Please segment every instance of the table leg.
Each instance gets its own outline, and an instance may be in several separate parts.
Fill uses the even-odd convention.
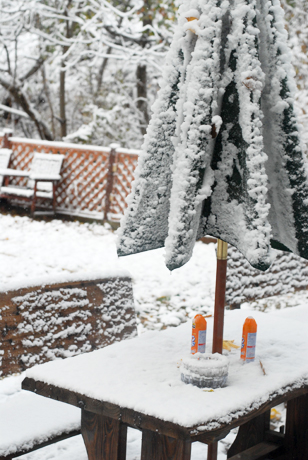
[[[127,426],[117,420],[97,414],[82,409],[81,430],[89,460],[126,460]]]
[[[190,460],[191,456],[191,439],[177,439],[159,434],[159,433],[146,430],[142,430],[142,443],[141,460]]]
[[[308,395],[303,395],[287,402],[287,408],[286,426],[285,437],[285,442],[286,458],[289,460],[308,460]]]
[[[254,418],[248,422],[240,426],[237,436],[235,440],[229,449],[227,455],[227,459],[246,450],[256,445],[261,442],[265,440],[265,432],[269,430],[270,424],[270,411],[268,411]]]
[[[208,443],[208,447],[207,460],[217,460],[218,444],[217,442],[213,442],[209,444]]]

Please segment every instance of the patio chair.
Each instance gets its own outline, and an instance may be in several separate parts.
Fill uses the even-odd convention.
[[[0,148],[0,170],[5,169],[7,169],[9,165],[10,159],[12,152],[12,150],[5,148]],[[0,175],[0,187],[3,185],[4,177],[5,176]]]
[[[0,174],[5,177],[25,178],[28,179],[26,187],[15,185],[9,185],[1,186],[0,193],[0,198],[24,200],[31,203],[31,215],[34,215],[37,199],[48,200],[52,202],[53,211],[55,212],[56,206],[56,187],[61,178],[60,173],[64,156],[59,154],[55,154],[35,153],[29,171],[25,171],[10,169],[0,168]]]

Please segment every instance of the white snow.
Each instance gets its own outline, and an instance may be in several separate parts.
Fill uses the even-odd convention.
[[[32,448],[37,441],[43,442],[48,440],[48,437],[59,435],[64,431],[79,429],[80,425],[80,411],[77,407],[63,405],[59,402],[42,397],[29,392],[21,391],[16,394],[7,398],[5,402],[0,403],[1,410],[0,425],[0,455],[7,455],[18,451],[22,442],[25,448]],[[40,420],[44,417],[44,423]]]
[[[12,143],[31,144],[49,147],[54,148],[58,147],[59,148],[70,149],[79,150],[77,149],[96,151],[106,152],[110,152],[110,148],[108,147],[104,147],[89,145],[86,144],[80,145],[72,143],[62,142],[58,141],[58,142],[42,140],[31,139],[31,140],[25,138],[13,137],[15,136],[9,138]]]
[[[31,144],[53,148],[68,149],[66,150],[72,149],[76,150],[80,149],[85,150],[108,153],[116,145],[116,149],[118,153],[122,153],[136,155],[140,155],[140,150],[136,149],[128,149],[122,148],[119,144],[111,144],[107,147],[96,146],[85,144],[80,145],[80,144],[58,141],[51,141],[31,139],[15,137],[16,136],[10,136],[10,140],[12,143]],[[1,136],[5,133],[5,129],[1,129],[0,136]],[[8,131],[10,134],[11,132],[9,129]]]
[[[109,402],[188,427],[202,425],[202,429],[213,429],[231,421],[266,402],[271,395],[283,394],[287,388],[300,386],[308,383],[307,342],[306,338],[308,311],[301,309],[298,313],[295,308],[291,314],[284,317],[276,313],[270,316],[265,313],[247,310],[227,311],[225,315],[225,327],[224,334],[226,339],[234,339],[236,344],[240,346],[243,323],[246,317],[253,315],[258,325],[256,362],[243,365],[240,359],[240,351],[235,349],[229,354],[229,371],[227,387],[218,389],[213,392],[205,392],[198,388],[181,382],[178,362],[190,353],[191,323],[186,323],[177,328],[170,328],[165,331],[149,332],[125,342],[120,342],[97,351],[60,361],[55,361],[36,366],[27,371],[26,375],[31,378],[77,392],[98,400]],[[208,327],[207,349],[210,349],[212,335],[213,321],[209,318]],[[262,371],[259,361],[262,361],[266,375]],[[296,313],[296,319],[291,318]]]
[[[0,290],[15,289],[22,287],[76,279],[87,279],[100,277],[104,273],[122,272],[124,276],[128,269],[132,276],[135,300],[140,332],[151,329],[159,329],[180,324],[200,312],[205,314],[213,312],[215,273],[216,268],[214,244],[196,243],[192,258],[186,265],[170,274],[164,265],[163,249],[156,250],[117,259],[115,242],[116,238],[107,225],[54,221],[50,222],[34,221],[29,218],[0,215]],[[271,312],[266,315],[260,313],[262,320],[258,319],[258,311],[248,311],[252,306],[244,303],[242,312],[235,312],[235,316],[254,316],[258,323],[257,357],[261,358],[268,376],[260,376],[258,363],[241,366],[238,359],[238,351],[232,352],[229,376],[229,387],[209,393],[214,399],[223,391],[232,392],[235,384],[239,384],[245,402],[250,393],[244,385],[248,378],[256,395],[263,392],[265,386],[267,391],[287,381],[289,373],[281,374],[283,356],[288,365],[294,360],[294,366],[308,349],[301,336],[301,330],[307,329],[308,295],[305,290],[296,294],[280,296],[253,303],[254,308]],[[79,436],[61,442],[24,456],[22,460],[87,460],[83,439]],[[0,379],[0,404],[19,393],[23,375]],[[160,350],[179,330],[182,337],[177,346],[184,344],[185,350],[189,351],[189,324],[162,333],[165,338],[159,346]],[[140,460],[140,433],[129,429],[128,440],[128,460]],[[227,312],[225,338],[232,339],[239,345],[241,336],[241,325],[237,328],[229,323]],[[192,460],[205,460],[207,445],[196,443],[193,447]],[[236,436],[233,431],[226,439],[219,443],[219,460],[226,460],[226,448]],[[212,320],[208,319],[208,335],[207,352],[210,348]],[[306,358],[298,366],[292,377],[300,374]],[[179,380],[177,388],[179,393],[184,385]],[[151,332],[148,336],[150,344],[155,335]],[[175,362],[185,354],[177,353]],[[180,370],[172,367],[172,376]],[[268,356],[270,348],[274,351],[274,356]],[[218,403],[217,412],[224,409]],[[260,388],[256,388],[256,382],[261,382]],[[263,342],[264,336],[271,339]],[[245,380],[239,382],[241,374]],[[166,346],[167,354],[172,359]],[[193,394],[199,389],[192,389]],[[142,340],[147,341],[145,334]],[[239,396],[235,395],[235,403]],[[239,374],[234,373],[238,368]]]
[[[114,241],[115,237],[105,226],[74,223],[66,223],[56,220],[49,223],[34,221],[28,218],[5,216],[1,215],[0,220],[0,255],[1,259],[0,270],[0,292],[19,288],[78,280],[98,279],[108,276],[127,276],[129,272],[118,265]]]

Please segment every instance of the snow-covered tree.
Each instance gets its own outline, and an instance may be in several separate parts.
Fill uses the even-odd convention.
[[[112,140],[130,147],[140,148],[151,113],[151,107],[156,98],[165,53],[170,44],[178,11],[173,0],[0,0],[0,104],[25,112],[25,116],[2,111],[4,124],[14,123],[15,131],[28,137],[41,137],[47,139],[59,139],[66,135],[72,140],[79,142],[108,143]],[[295,99],[301,115],[300,120],[307,127],[304,132],[308,132],[307,107],[307,39],[308,33],[307,2],[303,0],[282,0],[286,13],[286,21],[296,74],[297,92]]]
[[[155,97],[160,70],[159,62],[163,59],[171,34],[170,28],[174,20],[174,9],[173,0],[164,5],[158,0],[151,1],[151,10],[145,9],[143,0],[111,1],[79,0],[3,0],[0,5],[1,11],[0,34],[0,59],[3,64],[0,83],[5,90],[2,101],[23,109],[36,124],[32,126],[27,122],[15,117],[15,122],[22,126],[25,135],[34,136],[33,126],[42,138],[62,138],[69,134],[72,138],[94,142],[107,142],[116,134],[114,141],[134,142],[132,147],[139,147],[148,119],[148,109]],[[35,67],[28,73],[29,62],[36,56]],[[17,96],[21,88],[28,107]],[[149,68],[151,73],[140,72],[141,68]],[[28,42],[31,53],[25,53]],[[14,88],[7,83],[14,80]],[[151,17],[149,25],[145,16]],[[23,73],[28,75],[26,84]],[[125,133],[131,133],[125,140]],[[121,115],[119,107],[123,107]]]
[[[303,126],[302,135],[306,145],[308,144],[308,4],[307,0],[282,0],[282,5],[284,9],[285,13],[286,26],[289,38],[288,42],[292,52],[292,63],[296,73],[295,78],[297,86],[297,91],[295,95],[295,99],[299,114],[299,120]],[[308,152],[307,146],[306,150]]]
[[[34,2],[26,2],[23,0],[17,0],[13,2],[5,0],[1,1],[0,20],[0,60],[1,64],[0,84],[6,91],[6,102],[10,107],[13,101],[27,114],[30,120],[34,123],[41,138],[51,140],[53,137],[48,125],[43,118],[38,108],[40,101],[40,94],[31,95],[31,90],[29,86],[30,79],[33,83],[32,92],[36,85],[36,81],[38,72],[44,63],[45,58],[41,52],[37,42],[33,43],[33,36],[29,30],[31,22],[31,9]]]

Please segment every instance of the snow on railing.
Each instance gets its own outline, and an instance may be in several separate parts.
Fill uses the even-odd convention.
[[[134,173],[138,160],[139,150],[124,149],[115,144],[108,147],[75,144],[71,143],[47,141],[14,137],[9,130],[4,130],[0,135],[0,143],[3,147],[10,148],[13,152],[10,164],[10,168],[21,170],[28,170],[32,160],[34,152],[61,154],[65,156],[61,173],[62,178],[58,186],[56,195],[57,205],[56,209],[58,213],[76,216],[117,221],[123,213],[126,206],[125,198],[130,191]],[[17,178],[12,180],[12,184],[21,184],[23,179]]]

